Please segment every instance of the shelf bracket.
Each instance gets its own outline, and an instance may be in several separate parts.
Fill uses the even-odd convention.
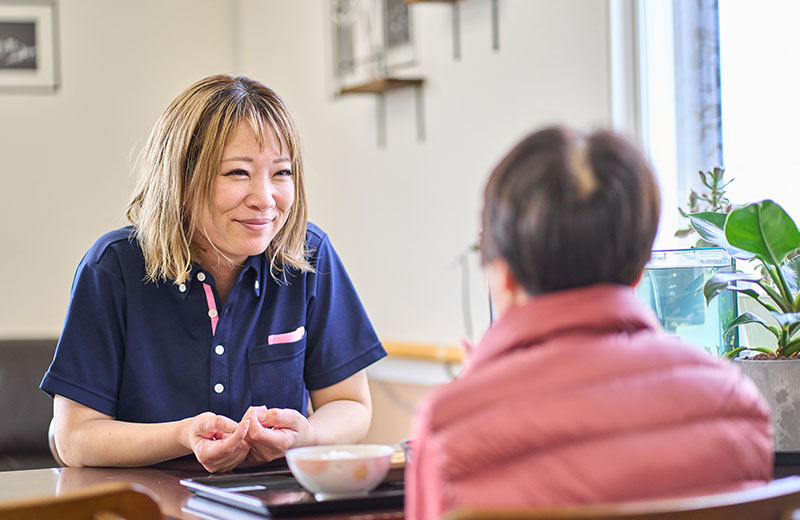
[[[425,142],[425,126],[424,103],[424,97],[422,86],[421,84],[415,86],[416,121],[417,123],[417,138],[419,142]]]
[[[376,125],[377,145],[381,148],[385,148],[387,141],[386,101],[384,92],[377,94],[376,111]]]
[[[494,51],[499,51],[499,26],[498,3],[499,0],[491,0],[492,22],[492,47]]]
[[[450,3],[452,11],[453,56],[455,60],[460,60],[461,56],[461,44],[460,9],[459,4],[461,0],[405,0],[405,4],[432,3]],[[499,39],[499,0],[490,0],[492,32],[492,47],[494,51],[499,51],[500,44]]]
[[[459,4],[457,1],[452,3],[452,25],[453,47],[453,56],[455,60],[460,60],[461,56],[460,33],[460,11]]]
[[[375,79],[359,84],[343,88],[339,91],[339,95],[360,94],[372,94],[377,95],[376,110],[376,131],[377,143],[379,147],[385,147],[387,142],[386,92],[399,89],[414,87],[415,93],[417,139],[424,143],[425,137],[424,105],[423,88],[424,80],[420,78],[403,78],[385,77]]]

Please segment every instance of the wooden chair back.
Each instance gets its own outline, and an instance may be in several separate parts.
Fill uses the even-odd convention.
[[[146,489],[136,484],[114,482],[90,486],[65,495],[29,499],[0,503],[0,518],[8,520],[159,520],[163,518],[157,504]]]
[[[800,520],[800,514],[795,515],[795,511],[800,510],[800,477],[793,476],[773,481],[763,486],[738,491],[702,496],[587,506],[555,508],[495,509],[472,509],[468,508],[452,511],[445,516],[446,520],[755,520]]]

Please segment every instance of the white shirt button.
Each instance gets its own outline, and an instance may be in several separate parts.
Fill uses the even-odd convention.
[[[179,291],[182,293],[186,291],[186,289],[187,289],[185,284],[181,283],[178,287]]]
[[[217,383],[214,387],[214,391],[218,394],[220,394],[224,392],[224,387],[221,383]]]
[[[256,280],[254,286],[256,291],[257,290],[258,290],[260,286],[260,284],[258,280]]]
[[[218,313],[216,309],[210,309],[208,312],[208,316],[213,319],[214,317],[215,319],[218,315]]]
[[[205,281],[206,277],[206,276],[203,272],[199,272],[196,277],[198,281],[202,282]]]
[[[224,346],[220,344],[215,347],[215,352],[217,355],[221,355],[224,354],[225,350]]]

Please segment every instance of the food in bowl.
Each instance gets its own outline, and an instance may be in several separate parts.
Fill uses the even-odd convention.
[[[319,500],[351,496],[365,495],[381,483],[389,471],[394,448],[387,445],[365,444],[350,444],[348,445],[332,445],[295,448],[286,452],[286,459],[289,467],[296,480]]]

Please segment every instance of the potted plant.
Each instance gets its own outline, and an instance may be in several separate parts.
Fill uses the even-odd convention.
[[[726,355],[734,359],[745,349],[759,353],[754,356],[736,359],[743,371],[753,379],[768,401],[773,417],[775,448],[776,452],[800,452],[800,344],[800,292],[798,288],[800,233],[795,223],[782,207],[769,199],[733,210],[729,213],[704,212],[689,215],[692,226],[702,238],[712,244],[726,248],[735,259],[760,263],[760,272],[718,273],[705,283],[704,292],[707,302],[726,290],[733,291],[757,303],[762,312],[743,312],[727,325],[726,334],[743,325],[762,327],[776,337],[776,347],[751,345],[734,349]]]
[[[708,191],[698,192],[693,189],[690,190],[689,198],[685,209],[677,207],[681,216],[688,219],[690,215],[705,212],[728,213],[734,208],[726,194],[726,188],[733,180],[725,181],[724,176],[725,172],[724,168],[716,167],[706,172],[698,171],[700,182],[706,187]],[[683,238],[692,235],[696,230],[689,224],[686,228],[679,229],[674,233],[674,237]],[[696,248],[709,247],[714,245],[700,237],[692,247]]]

